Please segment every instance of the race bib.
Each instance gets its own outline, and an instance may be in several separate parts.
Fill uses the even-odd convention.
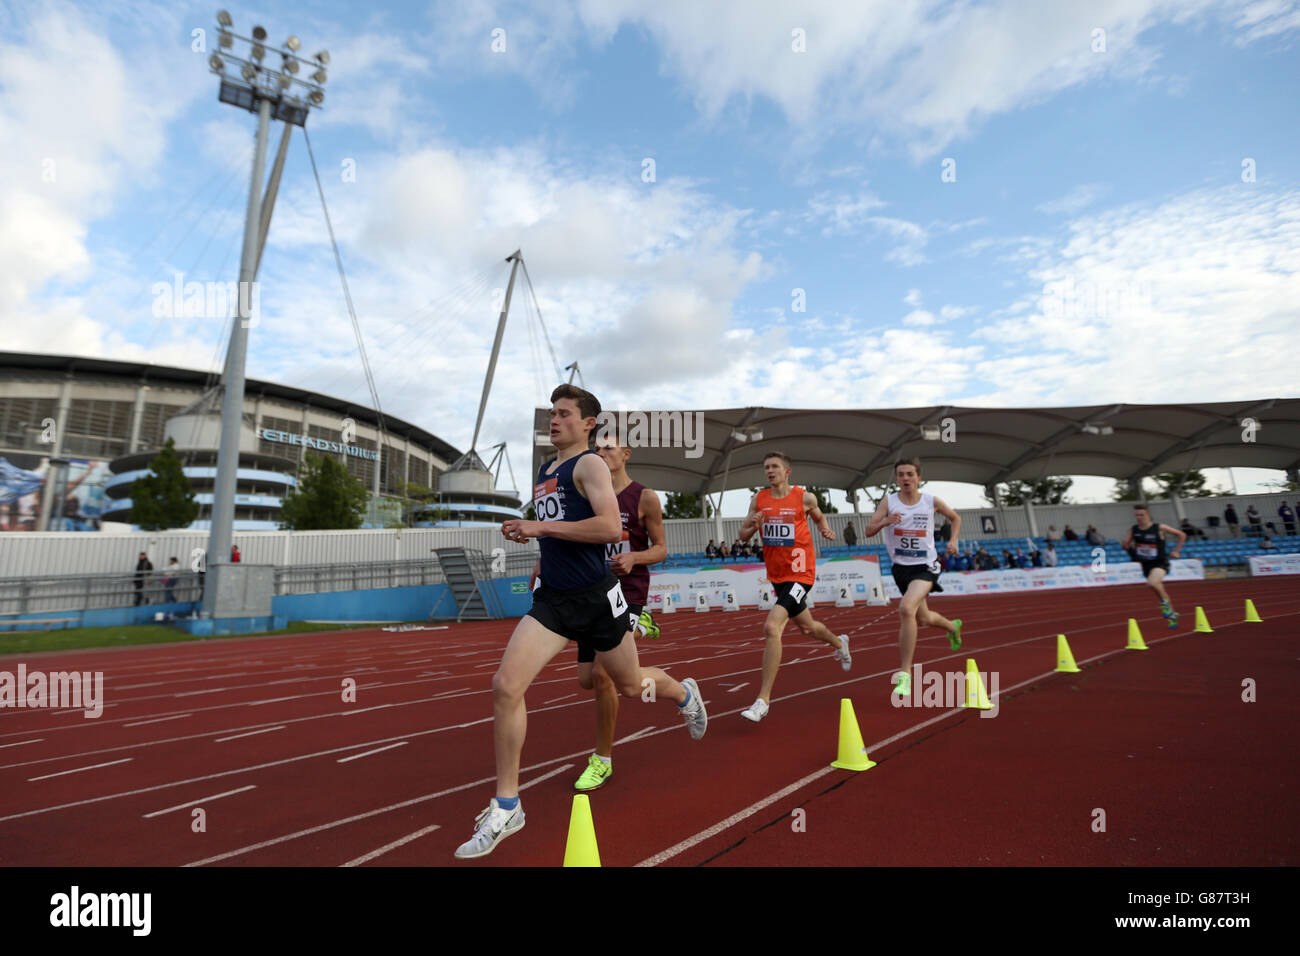
[[[607,593],[607,597],[614,617],[620,617],[628,612],[628,606],[624,597],[620,584],[616,583]]]
[[[630,553],[630,543],[628,530],[624,530],[620,541],[606,543],[606,559],[611,559],[620,554]]]
[[[1147,544],[1138,544],[1136,548],[1136,553],[1139,558],[1153,560],[1157,557],[1158,549],[1157,545]]]
[[[893,545],[893,554],[902,557],[926,557],[928,553],[926,538],[929,533],[924,529],[906,529],[896,525],[893,529],[894,540]]]
[[[558,478],[552,478],[534,486],[533,498],[536,520],[541,521],[553,521],[564,520],[563,504],[558,489]]]
[[[764,521],[761,530],[761,534],[764,546],[793,547],[795,542],[795,529],[792,523],[777,521]]]

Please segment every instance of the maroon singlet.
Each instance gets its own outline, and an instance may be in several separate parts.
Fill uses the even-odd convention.
[[[622,519],[623,530],[621,540],[606,545],[606,559],[612,559],[616,554],[648,550],[648,534],[639,518],[639,504],[644,486],[636,481],[632,482],[616,496]],[[643,605],[647,602],[650,577],[649,567],[645,565],[636,565],[628,575],[619,577],[626,602],[631,605]]]

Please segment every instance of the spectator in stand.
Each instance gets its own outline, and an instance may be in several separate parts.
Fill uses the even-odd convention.
[[[1270,536],[1265,535],[1262,542],[1259,546],[1261,550],[1275,550],[1275,547]]]
[[[1180,525],[1180,529],[1190,538],[1197,536],[1205,537],[1203,530],[1192,524],[1188,518],[1184,517]]]
[[[982,547],[978,553],[977,557],[978,563],[978,569],[982,571],[996,570],[998,566],[997,560]]]
[[[135,570],[134,582],[135,596],[134,605],[139,606],[145,603],[144,594],[144,587],[148,573],[153,571],[153,565],[148,559],[146,552],[140,552]]]
[[[738,537],[733,543],[731,547],[731,552],[733,557],[738,559],[748,557],[748,548]]]
[[[1015,561],[1013,556],[1009,549],[1004,549],[1002,567],[1009,568],[1015,567]]]
[[[1104,547],[1105,541],[1098,530],[1093,526],[1089,524],[1086,534],[1086,541],[1095,547]]]
[[[237,545],[232,545],[231,556],[231,563],[240,563],[241,559],[241,552]]]
[[[755,535],[751,548],[752,557],[756,560],[763,560],[763,549],[762,544],[757,535]]]
[[[1282,501],[1278,509],[1278,514],[1282,521],[1287,535],[1294,535],[1296,532],[1296,520],[1294,511],[1288,506],[1287,502]]]
[[[731,552],[730,545],[723,539],[719,549],[719,557],[724,560],[731,558]]]
[[[1030,552],[1029,558],[1032,566],[1038,568],[1043,567],[1043,563],[1042,556],[1039,550],[1035,548],[1034,550]]]
[[[952,530],[949,522],[945,520],[936,533],[936,540],[941,543],[946,543],[951,537]]]
[[[853,524],[850,520],[846,526],[843,537],[846,546],[853,547],[857,545],[857,535]]]
[[[1232,537],[1236,538],[1240,536],[1239,518],[1232,503],[1229,503],[1226,507],[1224,513],[1224,520]]]
[[[1023,549],[1018,548],[1015,557],[1016,566],[1021,569],[1026,569],[1031,566],[1029,557],[1023,553]]]
[[[1047,551],[1043,557],[1043,567],[1054,568],[1058,567],[1059,558],[1054,546],[1054,542],[1049,541]]]
[[[1247,507],[1246,514],[1248,525],[1245,530],[1247,534],[1254,536],[1259,536],[1262,532],[1262,517],[1253,502]]]
[[[166,603],[175,603],[175,598],[174,589],[176,585],[180,568],[177,557],[171,557],[166,572],[166,576],[163,581],[165,589],[165,599]]]
[[[1051,544],[1060,540],[1060,536],[1057,532],[1054,526],[1050,526],[1048,532],[1045,537],[1047,543]]]
[[[713,539],[710,539],[705,551],[706,558],[715,559],[720,556],[720,552]]]
[[[963,570],[970,571],[978,570],[977,552],[973,550],[968,550],[965,555],[964,565]]]
[[[1064,528],[1063,535],[1065,540],[1068,541],[1074,542],[1079,540],[1077,533],[1071,529],[1071,527],[1067,524]]]

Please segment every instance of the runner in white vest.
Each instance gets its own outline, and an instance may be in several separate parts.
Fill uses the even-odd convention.
[[[934,543],[936,511],[951,522],[952,533],[946,547],[949,555],[957,554],[961,517],[941,500],[928,493],[920,493],[921,466],[918,458],[905,458],[896,463],[895,475],[900,491],[882,499],[865,531],[867,538],[886,528],[885,543],[892,561],[892,574],[901,594],[899,643],[901,670],[893,676],[894,692],[905,698],[911,694],[911,671],[917,636],[917,625],[939,627],[947,631],[951,649],[956,651],[961,645],[961,620],[949,620],[929,609],[925,598],[931,591],[942,592],[938,582],[942,570]]]

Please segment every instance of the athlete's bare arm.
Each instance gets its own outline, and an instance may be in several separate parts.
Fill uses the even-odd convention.
[[[951,526],[951,535],[947,547],[947,554],[953,555],[958,552],[958,541],[962,520],[960,516],[938,497],[933,497],[934,509],[948,520]]]
[[[759,530],[761,522],[758,511],[757,504],[757,496],[754,496],[745,519],[738,533],[738,537],[742,542],[746,542]]]
[[[888,511],[888,496],[882,498],[870,520],[864,530],[864,539],[872,537],[886,526],[901,523],[902,517],[898,514],[891,515]]]
[[[828,522],[824,514],[820,509],[816,496],[810,492],[805,492],[803,498],[803,504],[806,512],[813,520],[824,538],[832,541],[836,537],[834,531],[830,529]]]
[[[639,506],[641,522],[647,533],[650,547],[643,551],[632,553],[633,564],[651,565],[667,559],[666,534],[663,522],[662,506],[657,493],[647,487],[642,490]]]
[[[1186,533],[1179,529],[1167,525],[1161,524],[1158,530],[1172,535],[1178,538],[1178,543],[1172,550],[1169,555],[1172,558],[1178,558],[1182,547],[1186,542],[1188,537]]]
[[[543,536],[583,543],[606,543],[618,540],[622,530],[622,522],[608,467],[597,455],[584,455],[573,469],[574,481],[580,494],[587,499],[595,513],[594,517],[573,522],[553,521],[542,522],[513,519],[502,524],[502,533],[509,539],[522,542],[528,539]]]
[[[1128,551],[1132,544],[1133,538],[1132,529],[1130,529],[1129,533],[1120,545],[1121,549]]]

